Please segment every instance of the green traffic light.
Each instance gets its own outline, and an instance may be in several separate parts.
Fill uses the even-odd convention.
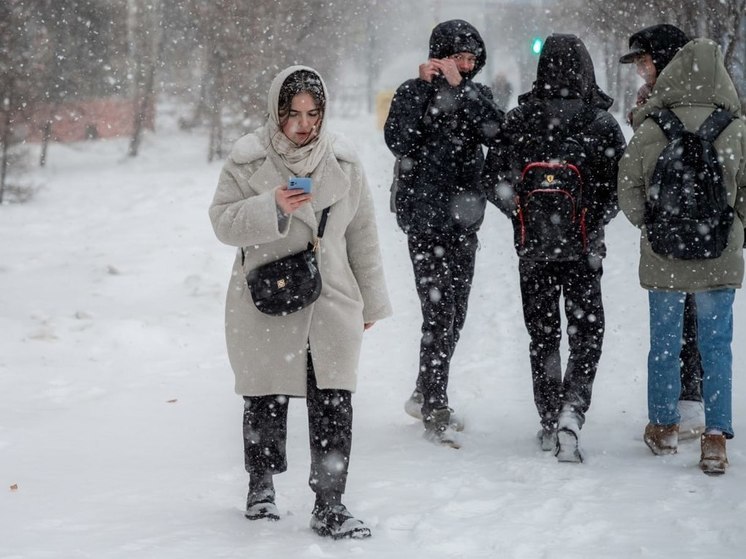
[[[543,46],[543,42],[542,38],[538,37],[537,37],[532,40],[532,42],[531,49],[533,54],[538,55],[540,54]]]

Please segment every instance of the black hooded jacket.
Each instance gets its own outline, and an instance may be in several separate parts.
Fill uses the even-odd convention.
[[[486,199],[480,188],[479,178],[484,161],[481,145],[490,143],[495,137],[503,119],[503,113],[495,106],[489,87],[472,81],[487,61],[484,42],[475,28],[463,20],[451,20],[435,26],[430,39],[430,58],[442,59],[459,52],[472,52],[477,58],[473,71],[464,76],[459,87],[451,87],[443,77],[434,78],[432,83],[418,78],[406,81],[396,91],[384,129],[385,141],[392,152],[401,159],[401,174],[396,199],[397,222],[408,233],[469,233],[478,230],[483,220]]]
[[[586,158],[580,168],[584,186],[583,203],[587,209],[586,222],[590,252],[600,257],[606,256],[602,229],[618,212],[616,185],[618,164],[626,146],[625,140],[618,123],[607,111],[614,101],[597,86],[591,57],[581,40],[573,35],[554,34],[547,39],[539,59],[536,79],[531,90],[518,98],[519,105],[507,114],[496,145],[490,149],[482,179],[489,200],[508,216],[515,218],[513,187],[518,181],[525,166],[532,161],[547,161],[556,157],[552,150],[562,139],[571,136],[581,142]]]

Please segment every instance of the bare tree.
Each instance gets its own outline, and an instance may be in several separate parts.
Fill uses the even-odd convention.
[[[8,0],[0,4],[0,141],[2,145],[0,152],[0,204],[3,200],[9,168],[11,145],[20,140],[16,133],[16,128],[23,123],[25,116],[23,109],[26,103],[32,98],[34,61],[32,48],[31,11],[27,3],[21,0]]]
[[[137,156],[145,124],[149,119],[153,110],[155,99],[155,75],[159,54],[162,49],[161,32],[161,6],[159,0],[130,0],[130,21],[129,28],[131,33],[130,40],[131,56],[135,67],[133,88],[134,112],[133,134],[130,141],[128,153],[131,158]]]
[[[342,61],[360,69],[361,81],[359,94],[363,107],[367,92],[380,69],[378,52],[383,45],[378,39],[380,26],[394,0],[350,0],[332,3],[325,0],[306,0],[301,10],[296,3],[284,3],[271,0],[162,0],[168,11],[166,53],[168,68],[182,69],[188,66],[185,59],[201,69],[197,76],[185,72],[177,72],[182,79],[192,79],[190,86],[182,89],[193,92],[193,108],[189,117],[179,120],[183,129],[206,124],[210,132],[208,159],[223,156],[223,146],[255,126],[264,118],[266,111],[266,93],[271,80],[280,69],[291,64],[308,64],[319,70],[332,86]],[[181,48],[171,48],[175,41],[180,42]]]

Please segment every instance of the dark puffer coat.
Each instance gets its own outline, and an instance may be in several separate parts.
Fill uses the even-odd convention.
[[[483,221],[486,197],[480,188],[479,179],[484,161],[481,145],[493,141],[504,116],[492,100],[492,93],[488,87],[473,81],[474,76],[482,69],[486,61],[484,42],[475,28],[465,21],[453,20],[437,25],[431,34],[429,58],[441,59],[459,52],[474,52],[477,58],[474,70],[464,77],[458,87],[451,87],[443,77],[437,77],[431,83],[418,78],[406,81],[396,91],[385,126],[385,140],[391,151],[401,159],[401,178],[396,198],[397,221],[405,232],[422,233],[469,233],[477,231]]]
[[[483,184],[490,201],[511,218],[515,218],[515,207],[513,187],[519,179],[524,168],[529,162],[550,160],[553,156],[551,149],[557,139],[566,137],[569,129],[576,129],[573,137],[581,141],[586,158],[580,169],[584,189],[583,204],[587,208],[586,221],[589,254],[601,258],[605,256],[603,228],[618,212],[616,181],[618,164],[626,145],[619,123],[606,111],[614,101],[597,86],[591,58],[583,43],[576,36],[554,34],[547,39],[538,63],[537,76],[531,91],[519,97],[519,106],[508,112],[496,146],[490,148],[483,176]]]

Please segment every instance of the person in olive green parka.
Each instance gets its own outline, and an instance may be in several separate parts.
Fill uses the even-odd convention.
[[[679,359],[685,293],[694,293],[697,300],[698,341],[704,371],[705,433],[702,437],[702,457],[699,466],[707,473],[724,473],[726,464],[725,439],[733,437],[731,396],[732,384],[732,311],[735,289],[741,287],[744,274],[743,244],[746,215],[746,121],[737,117],[713,143],[722,163],[728,203],[736,212],[726,248],[718,258],[698,260],[680,260],[654,253],[645,231],[644,217],[648,188],[658,156],[668,143],[664,134],[655,122],[647,117],[654,109],[668,108],[679,118],[687,130],[695,131],[717,107],[741,117],[739,98],[724,65],[722,54],[716,43],[708,39],[695,39],[684,46],[660,74],[647,104],[635,112],[633,124],[636,130],[620,163],[618,181],[619,205],[631,223],[641,229],[639,274],[641,286],[649,291],[650,319],[650,351],[648,359],[648,414],[650,422],[645,431],[645,441],[655,454],[671,454],[677,451],[679,419],[676,404],[680,392]]]

